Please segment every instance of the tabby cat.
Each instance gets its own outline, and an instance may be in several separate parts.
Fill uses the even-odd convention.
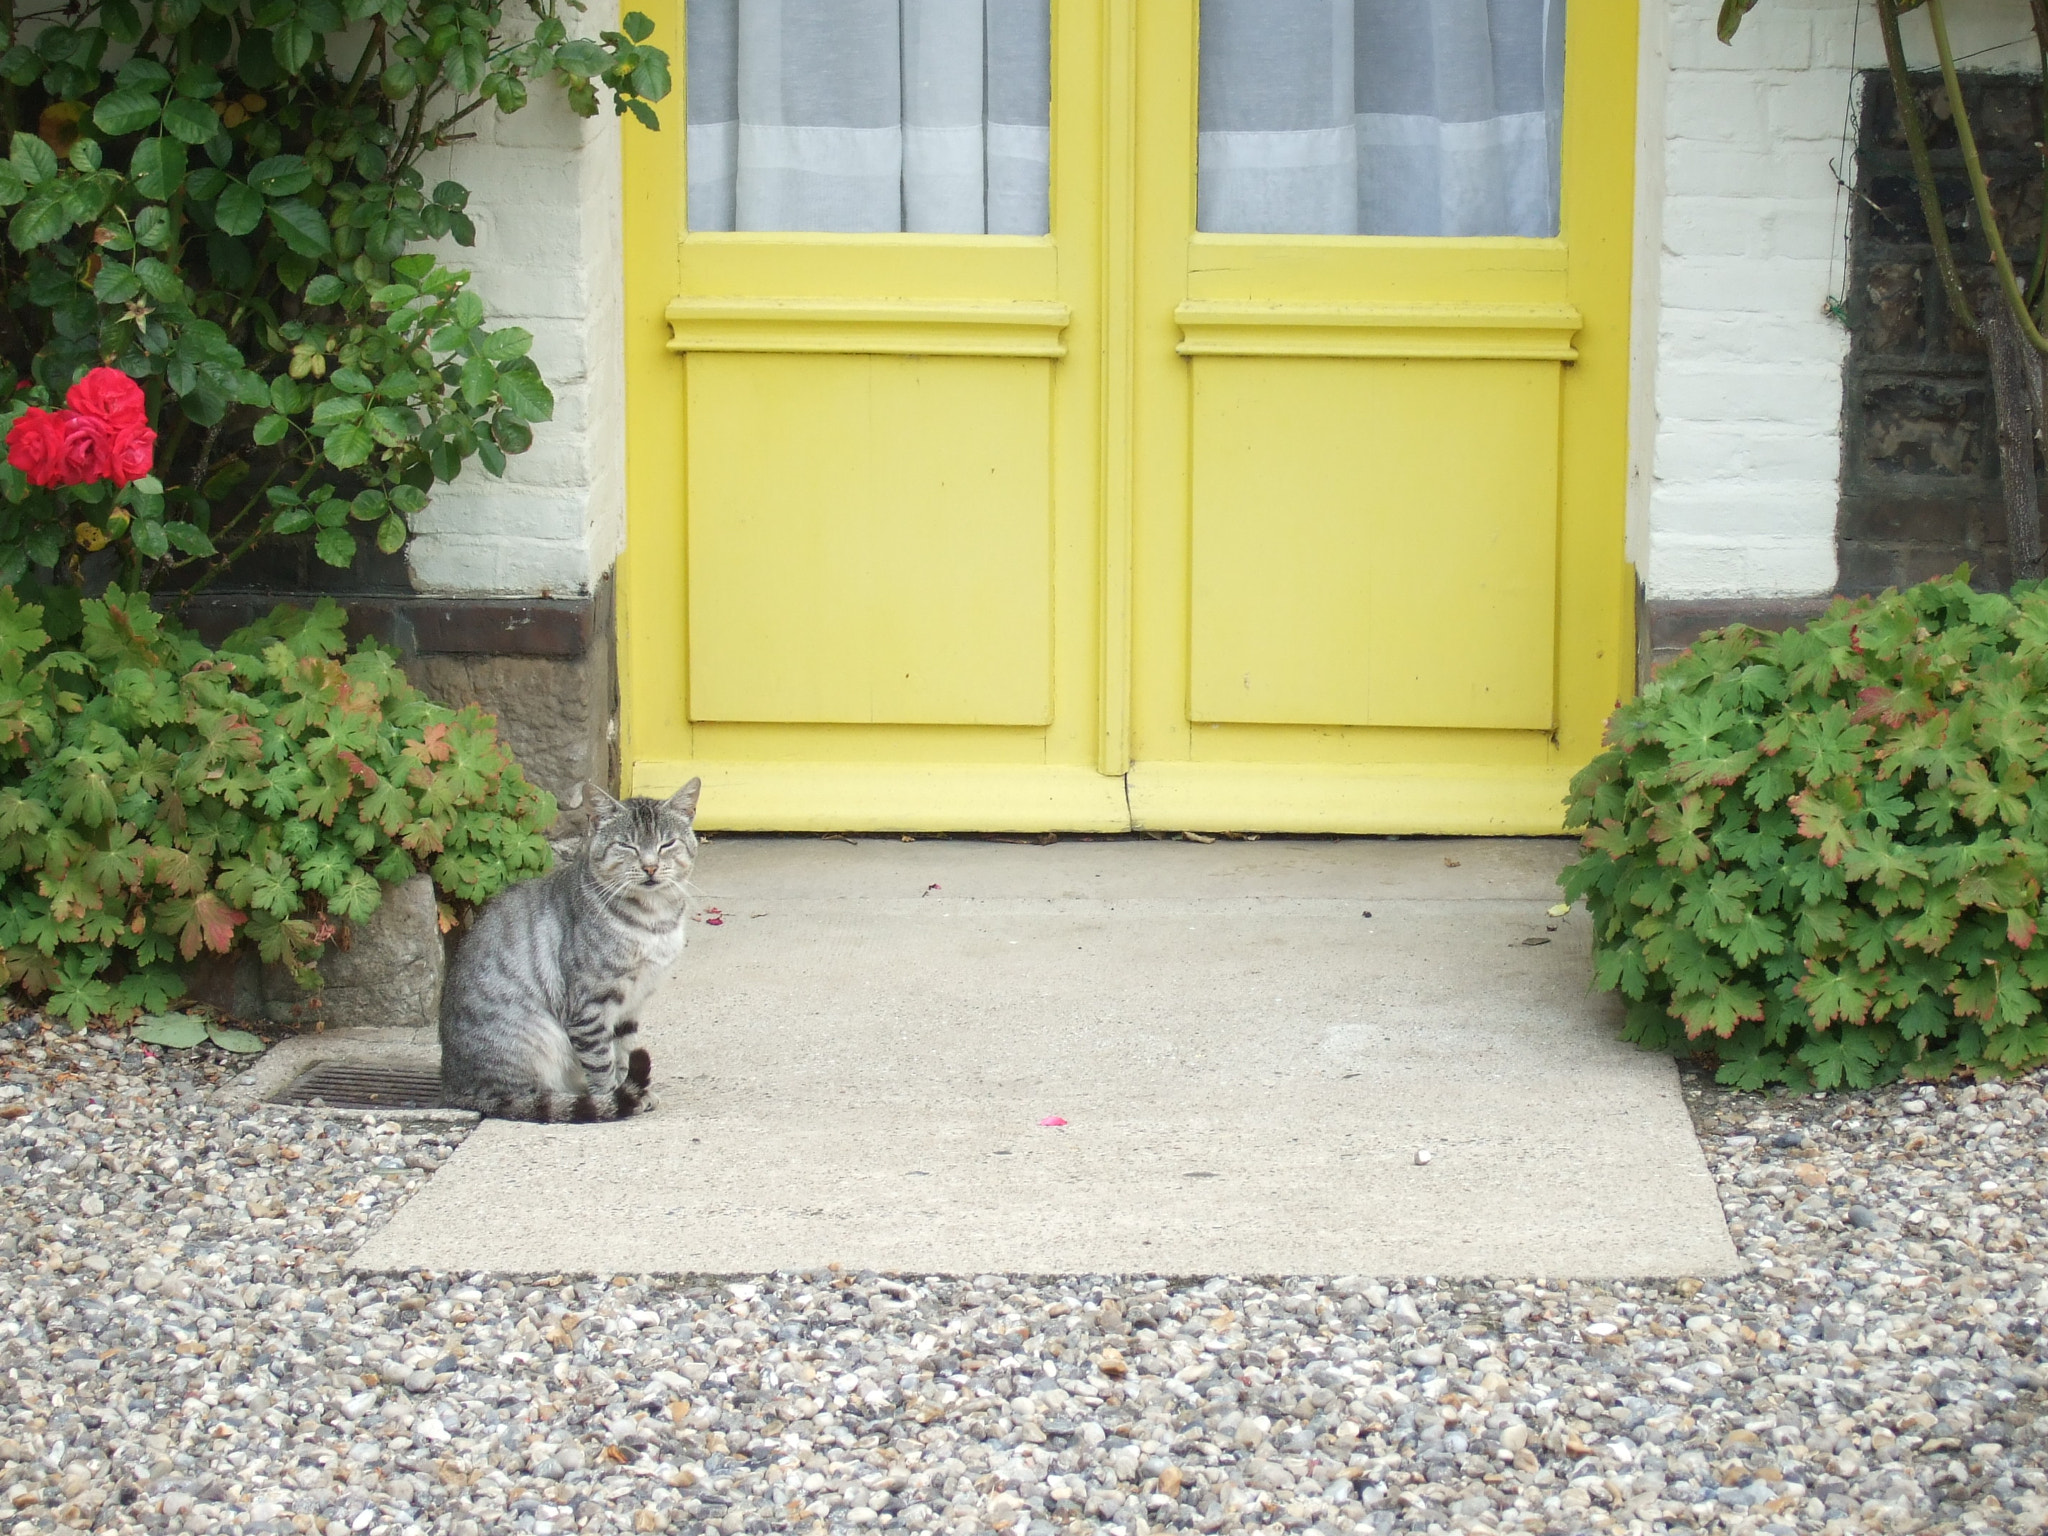
[[[665,801],[638,797],[621,802],[596,789],[593,823],[578,852],[546,876],[509,887],[485,906],[458,951],[444,983],[440,1016],[443,1103],[503,1118],[547,1122],[621,1119],[651,1109],[649,1053],[628,1045],[637,1030],[636,1010],[684,949],[687,920],[686,884],[697,851],[693,823],[701,781],[694,779]]]

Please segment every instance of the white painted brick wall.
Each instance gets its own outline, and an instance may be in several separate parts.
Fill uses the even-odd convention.
[[[1883,65],[1867,0],[1760,0],[1731,47],[1713,36],[1719,0],[1644,0],[1641,120],[1647,135],[1639,176],[1631,552],[1653,598],[1806,595],[1833,586],[1844,333],[1823,307],[1841,288],[1846,203],[1833,178],[1854,69]],[[428,170],[469,184],[479,244],[450,257],[470,269],[493,316],[535,332],[535,356],[557,394],[558,412],[500,482],[476,469],[437,493],[409,552],[416,583],[430,591],[531,595],[583,593],[610,568],[624,542],[624,465],[620,202],[616,119],[577,120],[551,93],[538,90],[527,110],[503,120],[480,114],[479,136]],[[1955,46],[1973,69],[2028,66],[2028,28],[2026,0],[1977,0],[1954,14]],[[1906,46],[1916,65],[1933,61],[1923,17],[1906,16]]]
[[[415,582],[422,590],[451,593],[570,596],[587,593],[614,563],[624,539],[624,376],[619,127],[606,102],[599,118],[578,119],[553,91],[537,84],[528,107],[508,117],[478,113],[479,137],[446,152],[426,168],[430,183],[446,176],[469,186],[478,242],[469,249],[447,246],[442,259],[468,271],[495,324],[520,324],[535,335],[532,355],[557,398],[554,419],[536,426],[531,450],[510,460],[505,477],[494,479],[474,460],[454,484],[438,487],[407,552]]]
[[[1839,160],[1847,176],[1843,123],[1856,69],[1883,67],[1883,53],[1868,0],[1759,0],[1731,46],[1714,37],[1720,0],[1644,0],[1644,120],[1659,161],[1638,170],[1638,262],[1655,261],[1655,275],[1638,275],[1631,553],[1653,599],[1805,595],[1829,591],[1836,578],[1834,542],[1841,454],[1842,367],[1848,336],[1824,308],[1842,290],[1847,203],[1829,166]],[[1952,41],[1971,69],[2026,66],[2030,35],[2026,0],[1983,0],[1955,10]],[[1923,15],[1908,14],[1903,34],[1912,63],[1933,64]]]

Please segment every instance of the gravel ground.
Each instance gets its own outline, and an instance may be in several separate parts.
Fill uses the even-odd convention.
[[[2036,1159],[2048,1150],[2048,1076],[2005,1087],[1897,1090],[1828,1100],[1739,1098],[1694,1082],[1689,1093],[1751,1273],[1734,1282],[1382,1284],[1369,1280],[894,1278],[827,1272],[704,1283],[635,1277],[348,1276],[347,1251],[451,1152],[456,1137],[303,1112],[224,1109],[209,1097],[227,1069],[205,1049],[168,1058],[16,1024],[0,1039],[0,1528],[351,1533],[635,1531],[1038,1530],[1790,1531],[2039,1529],[2048,1518],[2047,1417],[2032,1359],[2047,1302]]]

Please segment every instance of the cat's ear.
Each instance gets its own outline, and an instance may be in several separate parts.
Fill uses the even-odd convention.
[[[688,820],[693,819],[697,808],[702,780],[694,777],[666,800],[666,809]]]
[[[601,786],[591,781],[585,781],[581,788],[588,788],[592,814],[592,827],[602,826],[612,820],[624,810],[624,804],[612,796]]]

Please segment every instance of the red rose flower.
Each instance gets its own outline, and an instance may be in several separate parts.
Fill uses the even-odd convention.
[[[74,411],[97,418],[114,426],[147,426],[143,393],[134,380],[118,370],[99,366],[87,372],[67,393],[67,405]]]
[[[156,433],[144,424],[115,426],[112,434],[109,476],[117,486],[123,486],[152,473]]]
[[[59,454],[63,485],[75,485],[110,478],[113,468],[114,428],[97,416],[68,411],[58,414],[63,433]]]
[[[24,474],[33,486],[52,488],[64,484],[62,454],[64,438],[63,420],[59,415],[38,407],[29,407],[9,430],[6,439],[8,463]]]

